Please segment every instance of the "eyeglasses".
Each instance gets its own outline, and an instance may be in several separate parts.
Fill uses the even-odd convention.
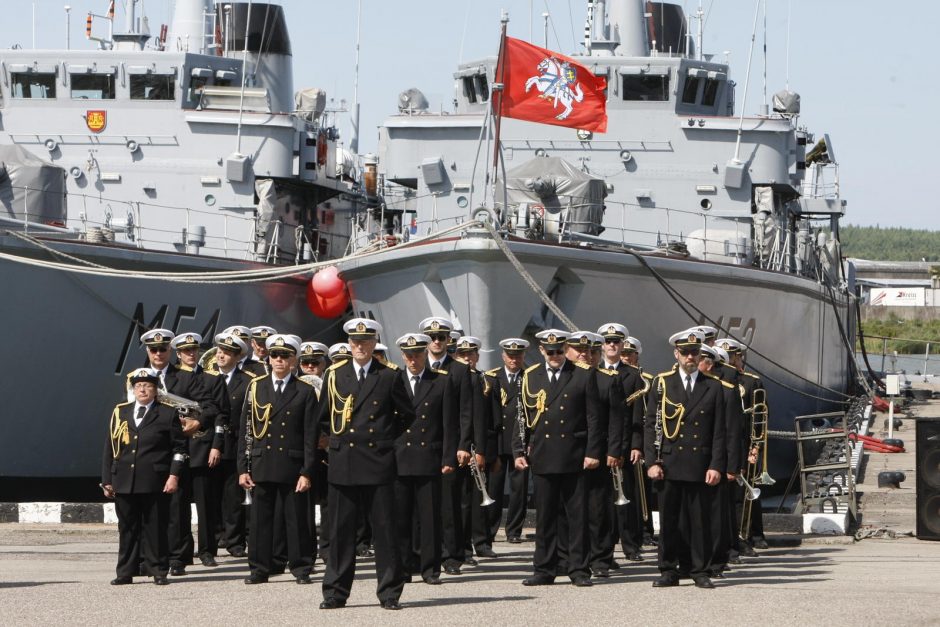
[[[288,359],[292,356],[291,355],[286,353],[270,353],[270,355],[269,355],[271,359]]]
[[[615,338],[605,338],[605,343],[608,344],[618,344],[622,343],[622,340]]]
[[[697,348],[679,348],[679,353],[684,356],[697,356],[701,351]]]
[[[556,356],[565,354],[563,349],[545,349],[545,354],[548,356]]]
[[[429,338],[430,337],[432,341],[444,341],[449,339],[449,334],[439,333],[441,334],[429,334]]]
[[[160,347],[159,347],[152,346],[147,348],[148,352],[155,353],[160,353],[167,352],[168,348],[164,346]]]

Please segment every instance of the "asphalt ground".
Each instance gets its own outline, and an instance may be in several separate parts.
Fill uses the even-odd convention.
[[[132,586],[112,587],[117,546],[116,528],[105,525],[15,525],[0,525],[0,615],[6,625],[209,625],[329,624],[384,625],[616,625],[940,625],[940,542],[926,542],[907,537],[890,540],[867,539],[854,544],[848,537],[801,540],[799,536],[771,536],[772,548],[734,568],[713,590],[700,590],[687,581],[677,588],[655,589],[650,586],[657,574],[653,549],[648,550],[642,563],[621,562],[622,568],[590,588],[576,588],[560,577],[552,587],[524,587],[520,581],[530,573],[533,542],[515,545],[499,542],[493,547],[500,557],[482,560],[458,576],[443,575],[444,585],[408,584],[402,597],[403,611],[382,611],[375,597],[374,561],[369,558],[360,559],[353,593],[345,610],[320,611],[322,562],[317,563],[313,586],[298,586],[288,574],[273,578],[267,585],[245,586],[246,560],[222,556],[218,568],[190,567],[188,576],[171,578],[171,586],[156,587],[149,578],[137,578]]]

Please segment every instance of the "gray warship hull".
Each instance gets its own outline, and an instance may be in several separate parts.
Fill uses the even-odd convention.
[[[146,356],[139,341],[140,332],[156,327],[195,331],[208,338],[231,324],[267,324],[309,337],[322,337],[330,322],[313,317],[305,305],[306,281],[297,277],[254,284],[202,284],[81,274],[30,265],[0,257],[4,294],[0,324],[7,330],[5,344],[8,367],[0,382],[6,436],[0,439],[0,479],[7,481],[23,478],[55,480],[98,477],[108,418],[114,405],[124,400],[123,377],[128,370],[145,364]],[[141,250],[125,247],[45,240],[53,249],[106,267],[153,271],[182,272],[241,270],[264,267],[256,263]],[[44,250],[6,233],[0,235],[0,251],[23,258],[62,261]],[[68,499],[69,495],[52,489],[42,491],[45,499]]]
[[[715,323],[749,345],[748,368],[763,374],[771,407],[771,429],[793,431],[793,416],[832,410],[844,397],[850,381],[852,356],[842,338],[839,322],[852,338],[847,299],[810,280],[792,275],[742,266],[644,254],[645,266],[634,254],[526,241],[509,241],[508,245],[535,281],[576,325],[591,330],[606,322],[619,321],[645,343],[640,362],[646,372],[656,373],[671,368],[675,358],[666,340],[674,331],[697,324]],[[481,369],[502,364],[496,347],[501,338],[524,336],[530,325],[561,326],[490,238],[480,235],[394,249],[379,257],[341,262],[342,274],[348,283],[356,313],[383,321],[384,337],[392,339],[412,330],[419,319],[433,314],[456,318],[466,333],[482,339]],[[785,478],[791,473],[796,452],[791,445],[771,446],[771,474]],[[650,269],[689,302],[677,303]],[[532,364],[539,356],[531,349],[528,358]]]

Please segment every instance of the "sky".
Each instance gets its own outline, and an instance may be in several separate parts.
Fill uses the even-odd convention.
[[[933,77],[926,60],[936,57],[928,25],[940,23],[940,3],[929,0],[893,3],[868,0],[766,0],[767,97],[786,86],[802,95],[801,123],[819,138],[827,132],[840,167],[841,196],[848,202],[845,223],[940,230],[940,196],[932,191],[932,179],[940,173],[940,126],[934,106],[940,101],[940,82]],[[509,35],[544,44],[542,13],[550,13],[549,47],[568,54],[580,51],[587,0],[362,0],[359,88],[361,111],[360,153],[374,151],[382,118],[395,113],[398,93],[413,86],[424,91],[434,109],[451,107],[455,68],[459,62],[497,54],[501,9],[510,11]],[[354,101],[357,0],[270,0],[284,6],[292,39],[295,89],[318,86],[336,101]],[[731,78],[738,83],[736,101],[740,113],[757,0],[702,0],[706,15],[703,51],[731,62]],[[0,0],[5,15],[0,24],[0,47],[33,46],[33,7],[37,48],[65,48],[66,0]],[[763,8],[759,16],[745,113],[756,113],[764,100]],[[83,36],[86,12],[106,13],[108,0],[70,0],[72,48],[93,47]],[[174,0],[142,0],[153,33],[171,20]],[[699,0],[673,0],[693,14]],[[340,117],[340,130],[349,137],[350,122]],[[117,24],[123,24],[123,0],[118,0]]]

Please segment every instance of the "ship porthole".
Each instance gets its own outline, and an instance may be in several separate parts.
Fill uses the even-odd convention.
[[[702,199],[700,203],[702,209],[707,210],[711,209],[712,205],[711,201],[708,199]]]
[[[456,202],[459,208],[466,208],[468,205],[468,198],[462,195],[457,197]]]
[[[214,195],[210,194],[209,194],[205,196],[204,201],[207,206],[214,206],[216,203],[216,199]]]

